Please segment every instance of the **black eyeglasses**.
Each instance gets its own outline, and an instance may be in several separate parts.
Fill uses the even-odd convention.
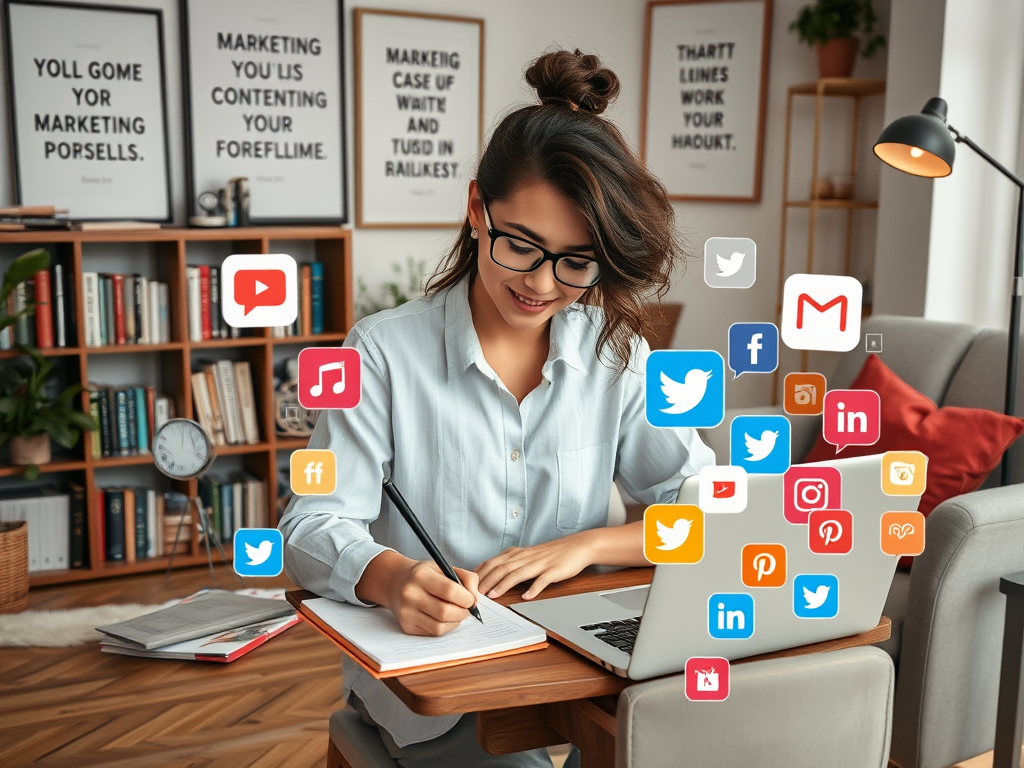
[[[490,243],[490,254],[492,261],[502,267],[513,271],[525,273],[535,271],[546,261],[552,261],[555,279],[571,288],[590,288],[600,280],[600,266],[597,260],[572,253],[555,254],[525,238],[495,229],[492,225],[486,203],[481,199]]]

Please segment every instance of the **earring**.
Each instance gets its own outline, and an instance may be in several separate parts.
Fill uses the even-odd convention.
[[[471,231],[471,235],[470,235],[472,239],[477,239],[478,237],[478,232],[476,228],[472,228]]]

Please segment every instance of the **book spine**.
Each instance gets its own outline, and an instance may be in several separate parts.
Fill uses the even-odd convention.
[[[311,269],[309,264],[302,264],[300,269],[301,275],[301,304],[300,333],[303,337],[311,335],[312,331],[311,314],[312,316],[312,292]]]
[[[237,444],[243,441],[243,433],[233,367],[230,360],[221,360],[216,362],[217,368],[217,378],[218,386],[222,388],[221,395],[221,407],[225,420],[228,444]]]
[[[131,563],[136,561],[136,530],[137,526],[136,521],[136,512],[134,500],[134,493],[129,489],[126,488],[121,491],[124,499],[123,511],[125,538],[125,561]]]
[[[194,342],[202,341],[202,324],[199,271],[198,267],[187,267],[189,326],[190,340]]]
[[[69,567],[73,569],[88,568],[88,528],[85,499],[85,488],[72,482],[70,486],[70,516]]]
[[[16,321],[15,330],[15,340],[17,344],[26,345],[30,344],[29,325],[29,316],[22,316]],[[23,311],[27,308],[28,300],[28,286],[26,282],[21,282],[16,286],[15,293],[15,313],[19,313]]]
[[[216,365],[210,364],[202,367],[207,385],[207,390],[210,400],[211,422],[215,445],[222,445],[226,444],[225,433],[224,416],[217,384]]]
[[[129,453],[134,454],[138,452],[139,445],[138,440],[138,419],[135,393],[134,388],[128,387],[123,390],[125,402],[125,414],[126,426],[128,434],[128,445]]]
[[[146,279],[139,274],[135,274],[133,287],[134,291],[134,322],[136,343],[145,344],[149,343],[147,328],[147,314],[145,310],[146,294]]]
[[[157,509],[156,494],[155,490],[150,489],[146,491],[147,533],[147,557],[156,557],[159,550],[157,549],[158,543]]]
[[[168,397],[164,396],[160,396],[156,398],[154,406],[154,417],[155,431],[159,430],[171,417],[170,412],[170,401]]]
[[[36,346],[40,349],[48,349],[54,346],[53,320],[51,312],[51,293],[50,274],[48,270],[41,270],[34,275],[36,309],[35,314],[36,333],[37,341]]]
[[[125,557],[125,531],[124,508],[124,495],[122,491],[111,489],[105,489],[103,493],[105,497],[105,540],[106,546],[105,553],[107,561],[123,561]]]
[[[210,287],[209,293],[211,334],[212,338],[223,338],[222,322],[220,302],[220,296],[221,292],[220,283],[220,268],[216,267],[210,267],[209,271]]]
[[[169,343],[171,337],[170,330],[169,307],[169,288],[167,283],[159,283],[158,288],[159,299],[158,300],[158,308],[159,318],[158,323],[160,330],[160,343]]]
[[[138,491],[132,491],[133,503],[135,514],[135,526],[134,530],[136,558],[141,559],[148,557],[148,513],[146,507],[146,493],[143,489]]]
[[[113,423],[111,417],[113,411],[111,398],[112,394],[110,388],[103,388],[98,393],[98,397],[100,417],[100,433],[101,439],[102,457],[106,458],[111,456],[113,452],[113,439],[114,435],[111,427]]]
[[[100,407],[100,397],[101,393],[98,390],[92,389],[89,395],[89,402],[90,414],[96,424],[102,428],[103,424],[101,420]],[[90,452],[93,459],[99,459],[103,457],[100,433],[96,432],[90,432],[88,438],[90,442]]]
[[[66,341],[68,346],[78,346],[79,342],[77,333],[78,319],[75,296],[78,289],[75,284],[75,278],[74,269],[66,263],[62,264],[63,272],[63,279],[62,283],[65,311],[64,320]]]
[[[108,275],[102,278],[105,307],[106,325],[106,334],[103,341],[104,345],[111,344],[116,344],[117,334],[116,336],[114,281],[112,277]]]
[[[116,442],[120,455],[128,455],[130,452],[129,433],[127,409],[128,406],[126,393],[124,389],[115,389],[116,416],[116,434],[117,438]]]
[[[132,392],[135,402],[136,428],[136,440],[139,452],[149,452],[149,439],[148,418],[145,389],[141,387],[135,387]]]
[[[199,267],[200,283],[201,332],[203,340],[209,340],[211,336],[210,295],[210,271],[208,266],[204,265]]]
[[[205,375],[200,371],[192,374],[192,390],[194,405],[194,411],[196,419],[207,433],[212,441],[214,438],[212,427],[212,419],[209,396]]]
[[[136,304],[135,279],[133,275],[123,275],[124,309],[124,319],[126,339],[126,343],[131,344],[137,343],[138,330],[136,324]]]
[[[114,342],[118,345],[125,345],[127,342],[125,319],[125,304],[124,275],[116,274],[112,276],[113,293],[112,297],[114,317]]]
[[[149,386],[145,388],[145,404],[147,419],[149,430],[148,436],[151,447],[158,427],[155,416],[155,409],[156,393],[154,387]]]
[[[248,361],[233,363],[244,436],[246,444],[259,444],[259,435],[250,365]]]
[[[155,344],[164,343],[160,335],[160,310],[159,283],[155,281],[149,281],[147,288],[148,292],[147,305],[149,316],[147,323],[149,331],[149,344]]]
[[[67,347],[68,329],[66,323],[65,286],[64,268],[62,264],[56,264],[53,268],[52,282],[53,292],[53,312],[55,324],[55,345],[60,348]]]
[[[83,273],[83,289],[82,293],[84,304],[86,347],[100,347],[100,329],[99,316],[100,318],[98,287],[98,274],[94,272]]]
[[[317,335],[322,334],[324,330],[323,281],[323,264],[319,262],[314,262],[310,264],[311,274],[311,326],[312,334]]]

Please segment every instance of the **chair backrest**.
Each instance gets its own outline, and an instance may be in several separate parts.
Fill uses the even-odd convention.
[[[1024,570],[1024,488],[1012,485],[963,495],[940,504],[928,517],[925,552],[916,558],[910,576],[907,611],[904,620],[895,703],[891,759],[902,768],[943,768],[993,748],[999,671],[1006,598],[998,590],[999,577]]]
[[[628,687],[620,694],[617,713],[616,768],[734,768],[741,765],[762,768],[819,768],[826,765],[836,768],[886,768],[891,732],[894,668],[889,655],[874,647],[861,647],[837,651],[732,665],[729,697],[723,702],[690,702],[685,696],[685,676],[678,675]]]

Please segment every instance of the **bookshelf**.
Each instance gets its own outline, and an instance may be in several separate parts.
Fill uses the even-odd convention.
[[[340,345],[354,321],[351,230],[333,226],[178,229],[126,232],[32,231],[0,233],[0,251],[7,257],[41,246],[67,258],[73,269],[77,340],[74,346],[44,350],[42,354],[63,358],[70,379],[77,368],[78,381],[90,383],[90,364],[119,365],[116,355],[158,355],[159,380],[136,382],[153,386],[173,400],[177,416],[194,418],[190,374],[195,361],[229,351],[250,362],[258,413],[261,443],[217,446],[217,456],[239,456],[245,469],[266,480],[270,525],[276,525],[279,453],[305,447],[305,438],[277,437],[273,403],[273,370],[276,350],[307,345]],[[186,265],[194,262],[217,263],[228,253],[264,254],[283,251],[275,241],[302,241],[303,251],[324,265],[324,334],[272,338],[270,329],[259,329],[260,336],[190,342],[188,331]],[[153,267],[148,277],[169,283],[171,342],[163,344],[85,347],[82,271],[97,271],[91,263],[99,255],[98,246],[126,243],[148,252],[149,258],[139,263]],[[112,468],[139,468],[153,464],[150,453],[95,459],[91,454],[89,441],[99,436],[87,433],[70,452],[56,450],[51,463],[40,466],[40,480],[60,485],[62,479],[74,479],[86,488],[89,568],[31,572],[29,585],[36,586],[162,570],[167,567],[169,556],[159,556],[132,562],[106,562],[99,547],[99,524],[104,511],[97,508],[97,473]],[[206,564],[206,554],[193,524],[189,553],[175,556],[174,567]],[[197,482],[168,482],[168,488],[192,496],[197,495]],[[0,462],[0,478],[15,478],[24,469]],[[88,413],[88,393],[83,391],[79,406]],[[16,356],[17,351],[2,351],[0,359]],[[295,254],[300,263],[308,258]],[[199,255],[195,249],[208,248]]]

